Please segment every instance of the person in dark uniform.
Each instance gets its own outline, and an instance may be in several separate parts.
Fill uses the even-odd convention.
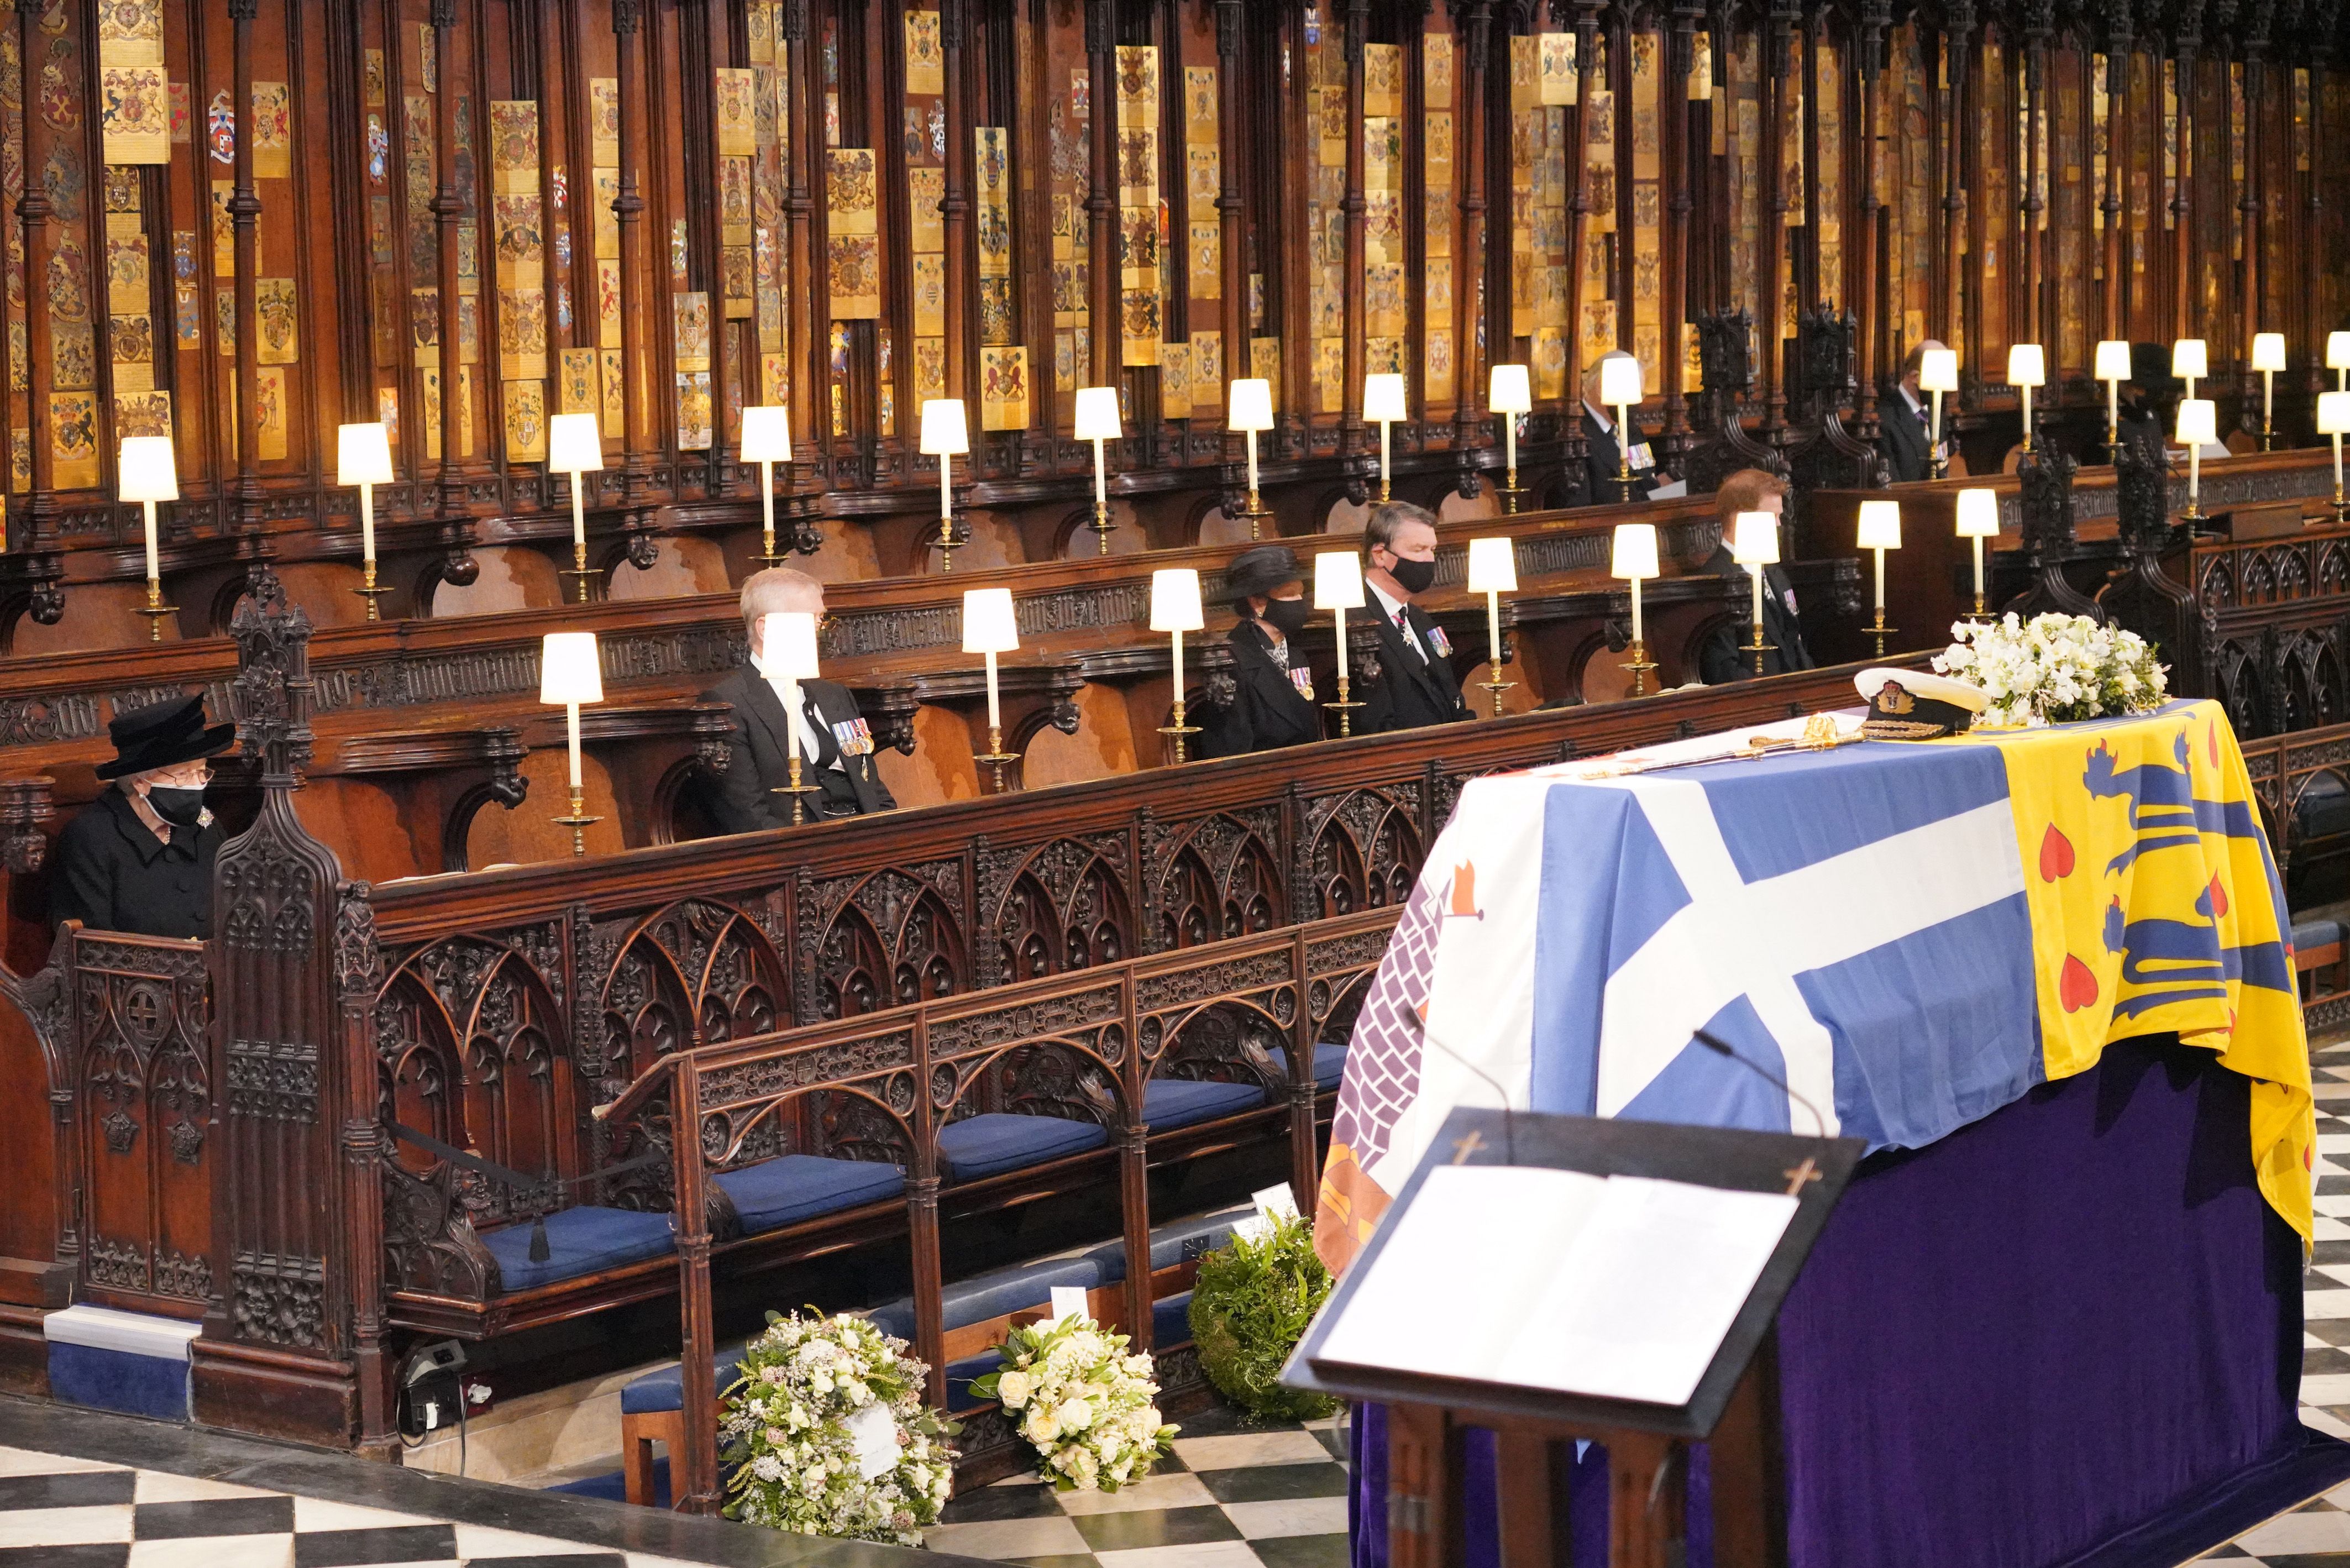
[[[823,618],[823,586],[808,575],[786,568],[771,568],[753,575],[743,586],[740,602],[747,627],[751,661],[703,695],[702,701],[727,703],[733,711],[728,765],[718,776],[712,806],[723,832],[736,834],[792,824],[792,799],[775,789],[789,784],[790,725],[783,705],[782,682],[768,680],[756,666],[763,651],[763,617],[772,613],[806,613]],[[814,815],[827,818],[895,810],[897,804],[875,770],[873,739],[848,690],[830,680],[800,680],[804,721],[802,782],[822,789],[807,802]]]
[[[1225,573],[1225,594],[1240,618],[1227,639],[1232,653],[1233,701],[1201,710],[1199,755],[1203,758],[1232,756],[1296,745],[1322,738],[1322,718],[1303,648],[1297,641],[1313,610],[1304,593],[1303,571],[1294,552],[1285,545],[1267,545],[1249,549],[1234,558]]]
[[[2176,401],[2184,390],[2184,383],[2170,374],[2168,351],[2159,344],[2142,342],[2131,346],[2131,377],[2122,389],[2117,422],[2117,437],[2138,447],[2143,460],[2161,463],[2174,428]]]
[[[172,938],[208,938],[211,933],[213,867],[224,834],[203,802],[211,770],[205,760],[227,749],[234,741],[234,724],[206,725],[202,696],[187,696],[120,713],[109,724],[117,756],[95,769],[98,778],[114,783],[66,826],[56,844],[51,904],[54,921],[78,920],[87,929]]]
[[[1912,347],[1905,358],[1901,376],[1887,388],[1887,395],[1879,401],[1880,433],[1877,447],[1894,483],[1916,483],[1932,477],[1932,447],[1929,409],[1918,385],[1924,354],[1945,346],[1929,338]]]
[[[1735,562],[1730,544],[1734,520],[1740,512],[1765,512],[1783,518],[1785,482],[1764,471],[1746,468],[1729,475],[1715,493],[1722,539],[1702,569],[1717,576],[1736,576],[1751,597],[1749,568]],[[1815,667],[1802,641],[1795,592],[1782,566],[1765,566],[1763,601],[1764,639],[1774,648],[1763,657],[1766,675]],[[1739,646],[1751,638],[1750,607],[1734,622],[1717,627],[1700,648],[1700,674],[1705,684],[1720,684],[1748,678],[1753,674],[1752,656]],[[1751,607],[1750,596],[1741,601]]]
[[[1364,535],[1364,578],[1379,639],[1380,677],[1361,697],[1365,705],[1354,727],[1356,733],[1373,733],[1469,719],[1445,635],[1413,600],[1434,586],[1437,536],[1434,515],[1414,504],[1390,501],[1374,507]]]
[[[1655,467],[1654,447],[1634,421],[1629,436],[1632,481],[1628,496],[1618,478],[1623,449],[1614,421],[1614,410],[1601,408],[1596,401],[1601,390],[1601,361],[1632,357],[1621,349],[1610,351],[1588,369],[1584,378],[1582,430],[1586,444],[1586,493],[1590,504],[1609,504],[1647,498],[1657,489],[1670,483],[1672,477]]]

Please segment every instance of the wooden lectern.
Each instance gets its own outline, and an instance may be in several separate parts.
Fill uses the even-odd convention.
[[[1861,1140],[1458,1107],[1284,1371],[1288,1386],[1388,1406],[1388,1532],[1391,1568],[1453,1568],[1466,1562],[1461,1507],[1465,1433],[1473,1427],[1495,1432],[1501,1568],[1567,1568],[1565,1480],[1575,1439],[1605,1445],[1609,1458],[1609,1568],[1679,1568],[1684,1547],[1689,1445],[1709,1444],[1713,1554],[1717,1568],[1776,1568],[1786,1562],[1786,1515],[1773,1329],[1781,1305],[1864,1150]],[[1687,1405],[1669,1407],[1336,1362],[1322,1355],[1325,1343],[1434,1166],[1504,1163],[1651,1179],[1732,1190],[1793,1193],[1799,1205]]]

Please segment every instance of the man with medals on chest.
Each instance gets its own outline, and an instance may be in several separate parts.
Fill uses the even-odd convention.
[[[1225,574],[1225,595],[1240,619],[1229,636],[1235,692],[1231,702],[1201,709],[1199,754],[1203,758],[1232,756],[1295,745],[1322,738],[1322,718],[1304,647],[1297,641],[1312,611],[1304,593],[1303,571],[1294,552],[1285,545],[1265,544],[1235,556]]]
[[[1409,503],[1388,502],[1374,507],[1364,534],[1364,577],[1379,639],[1380,678],[1368,688],[1357,732],[1379,732],[1468,719],[1471,716],[1461,700],[1459,678],[1451,665],[1451,648],[1443,631],[1413,601],[1434,587],[1438,537],[1433,514]]]
[[[733,722],[728,766],[719,774],[712,805],[723,832],[735,833],[791,825],[792,806],[788,794],[775,792],[790,783],[791,725],[784,707],[783,683],[762,673],[763,618],[770,614],[806,613],[823,623],[823,585],[804,572],[773,567],[752,576],[742,589],[741,605],[748,633],[750,660],[702,699],[729,704]],[[893,810],[897,805],[875,768],[873,737],[849,691],[835,682],[806,678],[796,682],[802,707],[802,778],[822,792],[809,798],[814,815],[827,818]]]

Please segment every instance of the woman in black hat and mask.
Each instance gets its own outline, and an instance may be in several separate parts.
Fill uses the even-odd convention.
[[[212,757],[234,743],[234,724],[206,725],[202,696],[188,696],[116,715],[109,728],[118,755],[96,769],[97,777],[115,783],[71,822],[58,837],[53,862],[52,912],[54,920],[78,919],[88,929],[172,938],[207,938],[211,931],[213,874],[223,834],[203,802]]]
[[[1295,745],[1322,738],[1321,717],[1304,649],[1296,640],[1310,615],[1298,559],[1287,546],[1267,544],[1237,556],[1226,571],[1225,595],[1241,618],[1229,636],[1236,695],[1229,704],[1208,708],[1200,715],[1202,731],[1199,751],[1202,757],[1232,756]]]

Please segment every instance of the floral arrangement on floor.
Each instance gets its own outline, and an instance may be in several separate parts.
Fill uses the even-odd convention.
[[[773,1528],[816,1535],[920,1547],[922,1528],[936,1523],[951,1489],[953,1452],[944,1440],[959,1428],[920,1401],[927,1365],[908,1353],[907,1344],[856,1314],[824,1315],[811,1311],[788,1316],[769,1312],[768,1328],[747,1347],[739,1380],[725,1391],[721,1427],[732,1518]]]
[[[1979,688],[1989,701],[1980,723],[1996,726],[2030,726],[2152,711],[2166,701],[2166,672],[2150,646],[2133,632],[2099,625],[2089,618],[2043,613],[2026,624],[2011,612],[1994,623],[1955,623],[1952,644],[1933,660],[1934,670]]]
[[[1285,1388],[1278,1382],[1280,1372],[1317,1311],[1332,1292],[1334,1282],[1314,1246],[1311,1225],[1295,1213],[1274,1217],[1263,1233],[1253,1239],[1236,1234],[1228,1246],[1201,1258],[1190,1309],[1190,1321],[1203,1372],[1224,1397],[1263,1417],[1283,1419],[1317,1419],[1334,1413],[1337,1402],[1326,1397]]]
[[[972,1382],[973,1396],[999,1401],[1039,1455],[1041,1471],[1060,1490],[1115,1490],[1147,1473],[1178,1428],[1161,1422],[1151,1356],[1145,1353],[1127,1353],[1128,1337],[1101,1329],[1087,1314],[1074,1314],[1060,1320],[1012,1330],[1001,1350],[1003,1366]]]

